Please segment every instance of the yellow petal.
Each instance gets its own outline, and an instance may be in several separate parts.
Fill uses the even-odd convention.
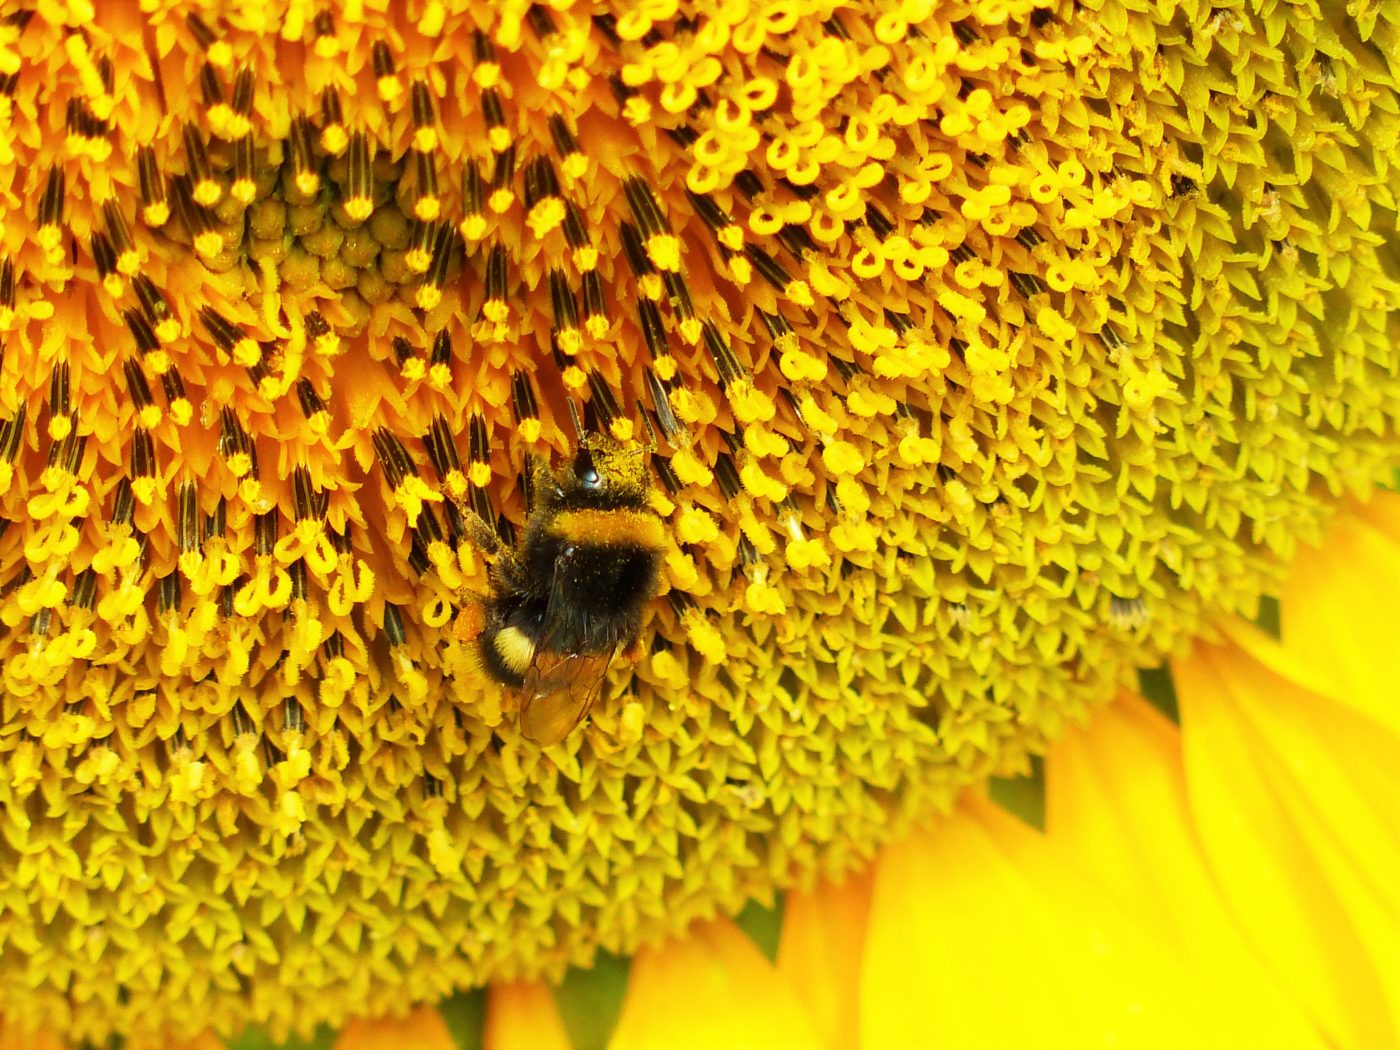
[[[1201,646],[1173,667],[1181,713],[1188,794],[1201,842],[1217,881],[1248,936],[1331,1040],[1348,1045],[1392,1045],[1396,1039],[1400,981],[1400,810],[1400,740],[1366,715],[1289,681],[1250,654],[1278,649],[1276,643],[1246,625],[1234,624],[1229,636],[1248,639],[1248,648]]]
[[[1394,683],[1400,679],[1400,648],[1395,639],[1395,595],[1400,592],[1400,495],[1379,492],[1370,504],[1338,517],[1320,549],[1302,550],[1289,574],[1281,604],[1283,647],[1303,665],[1326,671],[1321,689],[1347,705],[1356,707],[1400,732],[1400,705],[1395,702]]]
[[[1254,1041],[1227,993],[1198,982],[1191,960],[1173,952],[1146,923],[1116,901],[1111,889],[1080,875],[1045,837],[981,799],[968,798],[954,815],[884,851],[878,863],[861,982],[861,1046],[915,1046],[995,1047],[1106,1046],[1134,1047],[1241,1046]]]
[[[1241,936],[1207,868],[1192,827],[1178,729],[1142,699],[1128,695],[1095,715],[1087,730],[1070,732],[1047,754],[1045,782],[1047,835],[1085,872],[1091,872],[1138,915],[1155,922],[1162,937],[1180,946],[1191,958],[1198,979],[1230,992],[1242,1021],[1259,1046],[1323,1046],[1320,1034]]]
[[[552,992],[547,985],[536,982],[495,983],[489,988],[484,1039],[484,1050],[570,1050],[571,1044]]]
[[[610,1050],[671,1050],[731,1048],[816,1048],[822,1046],[793,989],[739,929],[726,919],[694,925],[684,939],[638,953],[633,962],[626,997]]]
[[[359,1019],[351,1022],[343,1028],[335,1043],[335,1050],[383,1050],[387,1048],[412,1048],[416,1050],[457,1050],[447,1027],[438,1011],[433,1006],[420,1006],[402,1018]]]
[[[823,883],[810,892],[789,892],[784,905],[781,937],[776,964],[779,971],[789,980],[827,1048],[856,1047],[858,1034],[857,995],[861,957],[870,908],[872,876],[866,871],[838,885]]]

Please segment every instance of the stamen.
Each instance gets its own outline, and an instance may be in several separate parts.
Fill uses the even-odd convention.
[[[657,304],[649,299],[639,299],[638,304],[638,323],[643,335],[643,339],[653,362],[652,367],[658,378],[670,388],[678,382],[678,369],[676,361],[671,352],[665,327]]]
[[[243,426],[232,408],[226,407],[220,411],[220,433],[217,445],[218,453],[224,457],[230,471],[236,478],[257,477],[256,450]]]
[[[331,59],[339,56],[341,49],[336,33],[335,23],[331,11],[322,9],[316,16],[313,22],[313,29],[315,36],[313,51],[319,57],[325,59]]]
[[[500,80],[501,70],[491,41],[480,29],[473,30],[473,55],[475,66],[473,73],[473,79],[478,86],[484,89],[490,88]]]
[[[402,93],[403,87],[396,74],[396,69],[392,54],[387,43],[383,39],[374,41],[371,48],[371,60],[378,93],[381,100],[387,103],[394,102]]]
[[[0,263],[0,332],[9,331],[16,317],[16,274],[13,260],[7,256]],[[0,360],[3,359],[3,344],[0,344]]]
[[[368,140],[364,132],[355,130],[350,139],[348,158],[348,173],[344,211],[353,223],[361,223],[369,218],[373,210],[373,177]]]
[[[535,156],[526,166],[524,182],[524,199],[527,212],[526,221],[535,237],[541,239],[564,221],[566,209],[560,194],[560,188],[552,165],[545,156]]]
[[[469,422],[469,464],[466,477],[472,486],[483,489],[490,485],[491,475],[489,437],[485,418],[478,412],[473,412]]]
[[[409,245],[405,254],[404,262],[410,273],[425,274],[431,266],[433,249],[436,241],[437,228],[435,223],[427,223],[415,221],[411,229]]]
[[[256,194],[256,185],[254,167],[254,142],[251,133],[237,139],[234,144],[234,180],[230,187],[230,196],[245,207],[252,203]]]
[[[652,415],[658,427],[669,442],[676,443],[686,435],[686,427],[677,417],[670,403],[666,385],[651,367],[645,371],[645,382],[652,401]]]
[[[608,429],[614,438],[622,442],[630,441],[633,435],[633,423],[622,412],[615,394],[598,371],[589,370],[587,377],[590,394],[589,406],[595,411],[599,423]]]
[[[177,370],[169,366],[167,361],[167,369],[158,373],[161,377],[163,392],[166,398],[167,412],[177,426],[185,426],[189,424],[193,413],[193,409],[184,388],[183,382]],[[154,360],[154,356],[145,360]]]
[[[416,197],[413,207],[414,216],[420,221],[429,222],[437,219],[441,209],[438,186],[436,162],[431,152],[415,152]]]
[[[516,153],[514,145],[508,143],[505,148],[496,153],[491,185],[492,191],[488,199],[490,209],[500,215],[506,212],[514,202],[515,196],[512,186],[515,171]]]
[[[560,158],[562,170],[566,179],[571,181],[580,179],[588,172],[588,158],[583,154],[572,131],[562,116],[555,114],[550,116],[548,123],[554,145]]]
[[[39,209],[36,240],[47,252],[52,253],[57,250],[62,234],[62,224],[65,198],[66,178],[62,167],[56,166],[50,169]]]
[[[93,235],[90,247],[104,290],[114,299],[120,298],[125,291],[125,284],[116,272],[116,254],[109,238],[102,231]]]
[[[139,425],[147,429],[152,429],[159,424],[162,415],[160,409],[156,406],[144,374],[135,360],[127,357],[123,363],[123,371],[128,390],[136,407]]]
[[[451,428],[443,416],[437,414],[423,440],[426,453],[439,481],[455,499],[459,499],[467,492],[467,480],[461,464]]]
[[[222,137],[228,139],[239,139],[251,133],[254,96],[254,79],[252,69],[246,66],[239,68],[235,76],[232,98],[232,112]]]
[[[560,350],[565,354],[571,357],[576,355],[582,347],[582,336],[578,327],[578,310],[573,291],[568,286],[566,276],[559,269],[552,269],[548,275],[553,313],[553,328]]]
[[[192,181],[191,195],[196,202],[206,207],[213,207],[222,196],[222,188],[212,174],[206,146],[198,129],[192,124],[186,124],[183,130],[183,139],[188,169],[188,176]]]
[[[304,115],[298,114],[292,121],[289,132],[293,179],[296,190],[307,198],[313,197],[319,190],[321,183],[321,177],[314,149],[311,125]]]
[[[171,182],[171,194],[175,208],[193,243],[195,250],[207,264],[222,252],[225,246],[222,235],[218,232],[213,214],[205,207],[194,200],[188,175],[179,175]]]
[[[639,290],[647,299],[655,301],[661,298],[664,287],[656,268],[646,251],[637,229],[630,223],[622,220],[619,224],[619,233],[624,253]]]
[[[542,428],[539,416],[538,399],[530,374],[515,371],[512,375],[512,408],[518,435],[527,444],[533,444],[539,440]]]
[[[429,383],[435,389],[444,391],[450,388],[452,379],[451,368],[453,357],[453,348],[451,335],[447,329],[442,329],[435,336],[429,359]],[[443,229],[450,231],[450,226]]]
[[[508,319],[510,310],[506,302],[508,257],[505,248],[499,244],[494,244],[488,256],[484,283],[485,297],[480,316],[498,325],[502,324]]]
[[[181,482],[177,488],[176,536],[178,549],[182,555],[194,553],[199,548],[199,518],[196,486],[192,481],[186,480]]]
[[[432,153],[437,147],[438,141],[436,105],[427,82],[416,78],[411,85],[411,119],[414,130],[412,141],[412,148],[419,153]]]
[[[480,239],[486,230],[486,221],[483,214],[484,186],[477,163],[471,159],[463,164],[462,187],[462,207],[464,216],[459,225],[459,231],[469,244]]]
[[[199,312],[200,319],[221,351],[232,357],[235,362],[245,368],[253,368],[262,362],[262,350],[260,345],[240,327],[226,320],[211,307],[205,305]]]
[[[349,138],[345,123],[340,95],[334,85],[326,88],[321,97],[321,131],[319,141],[322,150],[331,157],[339,157],[348,146]]]
[[[103,203],[102,209],[106,230],[114,250],[116,272],[129,277],[135,275],[140,264],[140,257],[133,243],[129,226],[116,201],[110,198]]]
[[[583,273],[583,305],[584,327],[594,339],[602,339],[607,333],[611,326],[601,275],[595,270],[590,270]]]
[[[97,575],[96,570],[89,566],[76,575],[68,600],[71,607],[81,610],[90,611],[94,606],[96,595]]]
[[[226,130],[233,116],[232,109],[225,100],[222,87],[214,65],[206,61],[200,68],[199,81],[206,119],[214,134],[221,137],[226,137]]]
[[[732,351],[721,335],[714,321],[708,319],[703,323],[704,344],[718,371],[720,388],[727,393],[731,385],[747,377],[747,372],[734,356]]]
[[[661,271],[678,271],[680,264],[680,248],[678,240],[671,231],[648,183],[637,175],[624,180],[624,190],[629,207],[639,228],[648,259]]]
[[[156,471],[155,448],[149,431],[142,427],[134,427],[132,435],[130,466],[133,496],[143,505],[149,506],[154,499],[156,487],[155,475]]]
[[[452,253],[455,232],[449,224],[435,224],[436,234],[434,238],[431,259],[423,280],[415,294],[415,301],[420,309],[429,310],[437,306],[442,298],[442,290],[446,277]]]

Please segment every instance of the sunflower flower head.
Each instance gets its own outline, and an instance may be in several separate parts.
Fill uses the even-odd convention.
[[[1397,214],[1391,165],[1400,153],[1400,21],[1387,5],[1001,0],[842,5],[824,0],[657,0],[609,4],[347,0],[336,4],[37,1],[0,20],[0,838],[0,1018],[81,1038],[330,1024],[497,978],[554,976],[602,948],[623,953],[715,913],[851,867],[897,830],[988,774],[1007,773],[1222,611],[1248,611],[1340,494],[1371,488],[1397,444]],[[587,729],[544,751],[519,736],[513,696],[490,684],[451,624],[490,585],[467,516],[493,523],[508,543],[527,515],[527,458],[559,456],[574,439],[568,405],[621,443],[652,444],[653,501],[669,539],[639,663],[615,678]]]

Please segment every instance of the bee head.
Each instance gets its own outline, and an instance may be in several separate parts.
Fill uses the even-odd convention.
[[[590,504],[609,505],[639,503],[644,502],[649,484],[644,456],[645,448],[626,449],[610,438],[599,434],[588,434],[581,440],[567,469],[555,473],[558,496]]]

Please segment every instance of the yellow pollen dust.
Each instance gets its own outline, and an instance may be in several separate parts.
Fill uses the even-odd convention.
[[[0,861],[0,1029],[104,1045],[113,1036],[174,1044],[258,1022],[280,1037],[499,978],[544,975],[680,931],[691,919],[852,867],[890,836],[989,775],[1021,771],[1050,738],[1222,611],[1249,611],[1329,513],[1320,495],[1366,491],[1397,452],[1400,287],[1396,259],[1400,25],[1377,5],[1324,4],[1308,18],[1266,0],[1242,0],[1224,23],[1207,4],[992,0],[982,3],[667,0],[500,9],[482,0],[387,4],[229,0],[216,20],[178,0],[133,4],[36,3],[0,22],[0,183],[11,192],[0,234]],[[632,661],[616,660],[587,724],[543,753],[517,730],[520,696],[489,679],[474,641],[492,585],[484,535],[515,543],[527,521],[526,492],[573,462],[574,417],[623,446],[662,525],[661,578]]]

